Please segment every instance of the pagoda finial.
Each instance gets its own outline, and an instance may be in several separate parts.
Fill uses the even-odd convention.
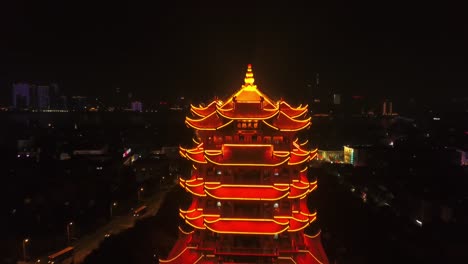
[[[253,76],[252,65],[250,64],[247,65],[247,70],[245,80],[244,78],[245,82],[245,86],[252,86],[254,83],[254,78]]]

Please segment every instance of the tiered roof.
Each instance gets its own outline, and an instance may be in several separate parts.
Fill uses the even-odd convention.
[[[194,199],[190,207],[186,210],[180,209],[180,216],[184,219],[187,224],[197,229],[207,229],[217,233],[232,234],[249,234],[272,235],[281,233],[286,231],[291,232],[296,232],[305,228],[311,223],[316,220],[316,213],[309,213],[305,199],[301,199],[299,208],[293,208],[292,214],[281,214],[279,213],[271,218],[250,218],[222,217],[219,212],[204,212],[207,210],[198,205],[198,199]]]
[[[287,103],[282,100],[275,102],[260,91],[254,83],[252,68],[249,63],[246,75],[245,83],[240,90],[228,98],[226,102],[216,99],[210,103],[206,107],[200,106],[191,106],[191,110],[197,118],[186,118],[187,125],[198,130],[217,130],[228,125],[234,120],[257,120],[278,131],[297,131],[306,128],[311,125],[310,118],[303,117],[307,111],[307,106],[292,107]]]
[[[290,151],[284,151],[274,150],[273,144],[223,144],[220,149],[204,149],[204,143],[198,144],[195,148],[191,149],[180,147],[179,152],[182,156],[196,163],[204,164],[209,162],[210,163],[222,166],[251,166],[274,167],[284,164],[293,165],[298,165],[313,159],[317,154],[317,149],[309,151],[303,149],[297,142],[293,142],[294,148]]]
[[[275,101],[261,92],[254,83],[253,69],[249,63],[243,86],[235,93],[225,100],[216,99],[205,106],[191,106],[192,118],[187,117],[185,121],[187,125],[198,131],[201,142],[194,140],[195,148],[179,148],[180,155],[194,162],[191,179],[179,179],[179,185],[195,196],[187,210],[180,209],[179,216],[196,231],[187,232],[180,228],[181,238],[169,255],[171,259],[159,261],[163,263],[217,263],[217,248],[197,248],[191,241],[192,237],[201,230],[224,234],[275,235],[285,232],[299,232],[316,220],[316,212],[309,212],[306,196],[317,188],[317,182],[308,182],[305,163],[317,156],[317,150],[305,150],[307,141],[299,143],[297,139],[293,142],[285,140],[280,144],[239,143],[239,139],[234,139],[235,144],[212,144],[204,141],[209,136],[217,137],[224,133],[206,134],[202,131],[220,131],[224,128],[232,128],[261,129],[266,133],[258,133],[262,137],[285,135],[290,141],[295,133],[311,126],[311,118],[307,116],[307,106],[293,107],[283,100]],[[220,175],[211,177],[199,172],[196,166],[207,167],[202,164],[213,164],[219,167],[224,166],[276,168],[288,165],[293,166],[299,171],[301,164],[303,168],[292,180],[288,177],[271,177],[271,182],[259,184],[234,184],[223,182],[226,177]],[[275,253],[279,263],[328,263],[327,259],[320,242],[319,233],[315,236],[308,236],[303,232],[297,233],[302,236],[300,249],[282,251],[279,247]],[[247,200],[259,204],[271,202],[271,211],[258,215],[254,210],[250,217],[226,214],[221,206],[232,204],[236,209],[238,204],[244,205]],[[282,210],[277,208],[280,200],[292,200],[290,209]],[[217,200],[216,206],[205,207],[205,202]],[[233,136],[233,130],[227,130],[226,136]],[[284,180],[289,178],[290,182]]]
[[[299,180],[292,180],[292,183],[275,183],[267,185],[230,184],[226,184],[219,182],[207,182],[196,174],[194,174],[190,180],[179,179],[179,184],[189,192],[197,196],[202,197],[208,196],[220,200],[246,200],[269,201],[276,201],[285,198],[291,199],[304,198],[309,193],[317,188],[317,181],[312,182],[308,182],[305,171],[301,173]]]

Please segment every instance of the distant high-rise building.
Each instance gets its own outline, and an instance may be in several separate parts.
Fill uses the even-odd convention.
[[[13,84],[12,103],[13,107],[18,109],[21,108],[26,108],[30,107],[31,103],[31,99],[32,87],[29,83],[19,82],[20,83],[15,83]]]
[[[388,101],[384,101],[383,103],[382,110],[382,115],[392,115],[393,113],[393,111],[392,102]]]
[[[115,87],[115,92],[110,102],[115,108],[121,110],[128,107],[130,100],[127,93],[122,89],[123,88],[118,87],[116,89]]]
[[[85,111],[87,108],[87,103],[88,105],[87,98],[88,97],[82,96],[72,96],[70,102],[70,108],[75,111]]]
[[[333,102],[336,106],[337,105],[341,104],[341,95],[339,94],[333,94]]]
[[[316,73],[315,80],[316,87],[315,88],[317,92],[319,89],[319,73]]]
[[[134,101],[131,103],[131,107],[132,111],[138,112],[142,112],[142,103],[139,101]]]
[[[50,109],[63,110],[67,109],[67,100],[66,96],[64,96],[56,83],[52,83],[48,86],[50,87],[49,93],[50,99]]]
[[[62,95],[63,96],[59,96],[56,98],[56,102],[54,108],[57,109],[64,110],[68,109],[68,102],[67,97]]]
[[[50,91],[49,86],[44,85],[40,85],[36,87],[36,91],[37,95],[36,97],[37,101],[37,108],[40,109],[49,109],[50,107]]]

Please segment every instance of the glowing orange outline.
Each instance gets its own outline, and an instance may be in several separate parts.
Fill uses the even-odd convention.
[[[186,183],[188,182],[184,183],[187,185],[185,186],[192,187],[198,187],[203,185],[204,183],[205,182],[200,182],[196,184]]]
[[[222,108],[224,108],[227,104],[232,102],[233,98],[239,96],[244,90],[249,91],[254,91],[260,96],[258,97],[263,97],[266,102],[271,106],[275,108],[279,108],[279,104],[274,104],[269,97],[264,94],[256,88],[258,86],[254,85],[242,85],[240,89],[229,98],[225,103],[220,106]]]
[[[219,100],[214,100],[205,107],[202,107],[200,104],[198,107],[193,105],[194,104],[190,104],[191,108],[191,109],[200,110],[207,110],[210,106],[211,108],[211,105],[216,103],[217,104]]]
[[[194,264],[198,263],[201,259],[205,257],[205,255],[201,255],[193,264]]]
[[[223,117],[227,119],[230,119],[231,121],[236,120],[243,120],[247,119],[252,120],[262,120],[269,119],[273,117],[278,113],[277,110],[270,115],[265,117],[232,117],[228,116],[224,113],[222,113],[223,108],[221,110],[217,108],[216,110],[216,114],[217,113]]]
[[[290,104],[283,100],[282,99],[279,103],[281,106],[281,104],[285,104],[288,107],[293,110],[307,110],[308,106],[308,104],[304,106],[303,107],[301,103],[298,107],[294,107],[290,105]]]
[[[204,161],[197,160],[193,158],[189,155],[186,155],[186,159],[187,158],[193,161],[194,162],[205,164],[208,162],[206,160]]]
[[[184,231],[179,225],[178,228],[182,234],[183,233],[185,235],[189,235],[195,232],[193,231],[195,230],[193,230],[189,232]]]
[[[191,226],[197,229],[204,230],[205,228],[205,226],[202,227],[196,226],[186,219],[185,218],[185,222]]]
[[[311,158],[309,157],[308,157],[303,160],[296,162],[287,162],[289,163],[287,164],[292,166],[301,164],[309,160]]]
[[[186,121],[185,122],[186,124],[193,128],[197,130],[213,131],[217,130],[214,128],[208,128],[196,127],[196,126],[191,124],[190,122]]]
[[[189,210],[190,209],[184,210],[180,208],[179,209],[179,213],[185,214],[189,214],[194,212],[197,211],[198,208],[193,208]]]
[[[222,200],[255,200],[276,201],[288,196],[288,199],[294,199],[298,198],[303,199],[307,194],[311,192],[317,188],[316,181],[309,183],[301,181],[296,180],[296,182],[299,182],[307,186],[298,186],[294,184],[282,184],[276,183],[272,185],[260,185],[226,184],[222,184],[219,182],[204,182],[205,183],[203,194],[192,191],[191,187],[195,188],[201,186],[203,182],[191,185],[187,184],[186,181],[184,186],[184,180],[180,178],[180,183],[181,187],[193,194],[200,197],[204,197],[207,195],[214,198]],[[272,188],[280,192],[287,192],[279,197],[273,198],[261,198],[229,197],[221,197],[213,194],[208,190],[216,190],[224,187],[229,188]],[[294,188],[298,190],[308,190],[299,194],[291,197],[290,188]],[[282,186],[285,188],[279,188],[276,186]],[[217,186],[207,186],[211,184]],[[192,179],[191,182],[198,179]]]
[[[289,185],[286,185],[287,187],[283,189],[275,186],[277,184],[269,185],[256,185],[238,184],[220,184],[220,185],[212,187],[210,186],[206,186],[205,184],[205,189],[214,190],[224,187],[231,188],[272,188],[278,191],[288,191],[289,189]]]
[[[264,120],[262,120],[263,123],[276,130],[280,130],[280,129],[270,124]]]
[[[218,130],[222,128],[227,126],[233,122],[233,120],[231,120],[226,123],[216,128],[216,130]]]
[[[194,155],[200,154],[204,153],[204,149],[203,148],[201,149],[187,149],[186,152],[187,153]]]
[[[304,229],[308,226],[313,222],[315,221],[317,217],[314,217],[312,220],[303,226],[299,228],[295,229],[288,229],[288,232],[296,232],[300,231]]]
[[[216,185],[221,184],[221,182],[205,182],[205,185]]]
[[[289,216],[283,215],[285,216],[274,216],[274,219],[285,219],[297,221],[297,222],[302,223],[308,222],[310,219],[308,218],[304,220],[305,219],[300,219],[293,216]]]
[[[306,186],[297,186],[293,184],[290,186],[293,187],[299,190],[309,189],[311,187],[308,182],[307,184],[306,182]]]
[[[304,233],[304,236],[310,238],[310,239],[314,239],[320,235],[321,234],[321,230],[319,230],[317,234],[311,236]]]
[[[191,188],[181,186],[185,189],[183,190],[185,190],[193,194],[194,195],[201,197],[206,197],[206,194],[204,193],[197,193],[191,190]]]
[[[210,114],[202,118],[198,119],[194,119],[187,117],[186,118],[185,123],[189,125],[191,127],[198,130],[216,130],[226,126],[230,124],[234,120],[230,120],[230,121],[219,126],[215,128],[208,128],[198,127],[194,124],[193,123],[201,122],[209,118],[213,115],[216,114],[216,111],[215,111]]]
[[[311,121],[311,117],[307,118],[309,119],[301,120],[297,120],[290,117],[285,113],[283,111],[279,111],[279,114],[283,114],[285,116],[290,120],[297,123],[305,124],[305,125],[299,128],[292,129],[284,128],[279,128],[271,124],[270,124],[264,120],[261,121],[274,129],[281,131],[297,131],[301,130],[305,128],[311,124],[310,119]]]
[[[205,150],[205,154],[207,155],[214,156],[220,155],[224,152],[221,150]]]
[[[235,144],[227,143],[222,145],[224,146],[222,147],[271,147],[272,149],[273,145],[271,144]]]
[[[186,158],[186,157],[185,153],[181,150],[179,150],[179,154],[183,157]]]
[[[282,233],[286,231],[289,227],[290,226],[287,226],[283,229],[277,232],[248,232],[226,231],[222,231],[216,230],[213,228],[212,228],[205,224],[205,227],[211,231],[214,232],[222,234],[251,234],[270,235],[274,235]]]
[[[299,153],[292,151],[291,154],[293,154],[293,155],[301,157],[306,156],[311,154],[311,153],[310,151],[306,151],[300,150],[306,153]]]
[[[289,157],[283,161],[280,162],[275,164],[267,164],[263,163],[257,164],[239,163],[240,164],[232,163],[220,163],[212,160],[206,156],[205,155],[205,159],[211,163],[212,163],[219,166],[257,166],[272,167],[279,166],[285,163],[290,159]]]
[[[290,260],[290,261],[294,263],[292,264],[297,264],[297,262],[291,257],[283,257],[279,256],[278,259],[286,260]]]
[[[325,264],[316,258],[318,257],[316,257],[308,250],[298,250],[299,252],[303,252],[308,253],[320,264]]]
[[[189,249],[196,249],[196,247],[190,247],[186,246],[186,248],[179,253],[179,254],[172,258],[167,260],[159,259],[160,262],[164,263],[168,263],[173,261],[179,257],[186,251]]]
[[[274,151],[274,156],[281,157],[286,157],[290,155],[290,154],[289,150],[287,153],[281,153],[281,154],[277,152],[279,151]]]
[[[237,200],[256,201],[276,201],[281,199],[289,195],[289,191],[287,192],[283,195],[279,197],[275,198],[253,198],[235,197],[221,197],[213,195],[209,190],[205,190],[205,192],[207,195],[216,199],[223,200]]]
[[[196,115],[197,116],[202,117],[202,118],[206,116],[207,115],[202,115],[202,114],[197,112],[197,111],[192,108],[194,106],[192,105],[191,104],[191,109],[190,109],[192,113]]]
[[[226,221],[245,222],[249,221],[256,222],[272,222],[279,225],[288,225],[289,223],[289,221],[282,222],[274,219],[266,218],[224,218],[220,217],[218,218],[213,220],[209,220],[205,219],[205,223],[209,223],[210,224],[215,223],[219,221]]]

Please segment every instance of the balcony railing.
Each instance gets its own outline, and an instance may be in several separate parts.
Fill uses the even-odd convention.
[[[205,142],[204,144],[204,148],[207,149],[221,149],[224,144],[270,144],[272,145],[274,150],[277,151],[290,151],[292,148],[292,144],[288,143],[276,143],[271,142],[269,143],[261,142],[257,142],[237,141],[233,141],[231,142],[219,143],[209,142]]]
[[[271,185],[275,183],[287,183],[287,184],[291,183],[293,179],[298,179],[297,175],[291,175],[292,177],[288,174],[282,174],[277,176],[273,175],[269,176],[261,176],[253,178],[245,177],[240,177],[234,173],[231,175],[217,175],[213,173],[207,173],[205,177],[205,181],[210,182],[220,182],[226,184],[241,184],[264,185]]]
[[[277,248],[248,248],[226,247],[218,247],[220,248],[216,248],[215,254],[222,255],[244,255],[249,256],[247,255],[254,256],[278,256],[278,252]]]

